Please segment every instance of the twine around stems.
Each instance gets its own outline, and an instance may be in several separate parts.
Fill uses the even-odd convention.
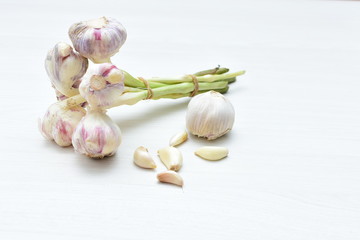
[[[141,77],[138,77],[138,79],[142,81],[145,85],[145,86],[147,89],[148,93],[146,99],[151,99],[153,95],[153,92],[151,88],[150,87],[149,82],[145,79]]]
[[[190,94],[189,96],[192,97],[196,95],[199,89],[199,86],[197,77],[195,75],[189,74],[190,75],[187,75],[191,77],[194,84],[194,89]]]

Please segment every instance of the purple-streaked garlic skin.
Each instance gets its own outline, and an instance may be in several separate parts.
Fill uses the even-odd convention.
[[[43,118],[40,122],[40,130],[44,137],[50,140],[54,140],[58,145],[64,147],[72,145],[72,136],[75,129],[79,122],[85,116],[86,112],[84,108],[77,106],[69,108],[61,106],[59,103],[53,103],[48,109]]]
[[[80,153],[93,158],[101,158],[114,155],[117,149],[121,142],[121,132],[119,127],[106,115],[104,111],[98,109],[96,110],[90,110],[82,119],[78,125],[72,137],[72,143],[76,152]]]
[[[48,53],[45,62],[45,68],[53,86],[56,90],[66,97],[70,97],[79,94],[78,88],[80,84],[81,77],[85,74],[88,67],[88,60],[80,55],[79,53],[75,52],[71,46],[65,43],[61,42],[55,45]]]
[[[68,98],[68,97],[64,95],[60,92],[53,86],[53,87],[55,91],[56,97],[58,101],[62,101]]]
[[[125,79],[123,71],[119,69],[114,65],[110,63],[104,63],[100,64],[94,64],[88,71],[82,79],[81,83],[79,88],[81,96],[85,98],[87,102],[93,109],[98,108],[106,108],[112,106],[118,97],[123,93],[124,89],[124,79]],[[104,82],[104,87],[101,89],[96,89],[92,88],[91,79],[95,77]]]
[[[127,32],[120,22],[113,18],[103,17],[101,18],[79,22],[72,25],[69,30],[69,36],[72,42],[75,49],[83,56],[89,59],[95,63],[99,63],[110,62],[110,57],[117,53],[126,40],[127,36]]]

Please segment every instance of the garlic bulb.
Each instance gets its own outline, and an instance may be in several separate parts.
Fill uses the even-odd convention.
[[[50,106],[47,111],[43,118],[40,122],[39,126],[42,133],[46,138],[50,140],[54,140],[59,146],[70,146],[72,143],[72,136],[75,129],[78,124],[86,112],[85,109],[79,106],[75,106],[70,108],[68,107],[64,107],[58,103],[55,103]]]
[[[73,135],[72,139],[72,143],[76,151],[80,153],[88,156],[94,158],[102,158],[106,156],[112,156],[116,151],[121,142],[121,132],[119,127],[106,115],[104,111],[98,110],[90,110],[82,119],[76,128]]]
[[[192,98],[188,105],[186,117],[186,124],[187,128],[191,133],[200,137],[203,137],[209,140],[213,140],[225,134],[231,130],[234,122],[235,114],[234,108],[229,100],[225,98],[222,94],[215,91],[210,91],[198,95]]]
[[[110,57],[117,53],[126,40],[127,36],[126,30],[121,24],[121,23],[112,18],[102,17],[100,18],[87,21],[83,21],[72,25],[69,30],[69,36],[73,44],[75,49],[83,56],[91,60],[95,63],[99,63],[110,62]]]
[[[106,107],[111,106],[116,99],[123,93],[124,89],[124,76],[123,72],[114,65],[110,63],[104,63],[102,64],[94,64],[88,71],[82,79],[81,83],[79,88],[81,96],[84,97],[92,108],[102,108]]]
[[[80,79],[85,73],[88,67],[88,60],[77,53],[73,51],[72,47],[65,43],[61,42],[53,46],[55,47],[48,52],[45,62],[45,67],[48,75],[54,88],[63,95],[70,97],[75,95],[79,93],[78,87],[80,83]]]

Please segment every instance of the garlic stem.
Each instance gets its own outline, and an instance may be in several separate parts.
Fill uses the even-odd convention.
[[[198,76],[202,76],[210,74],[223,74],[228,72],[230,70],[227,68],[220,68],[220,66],[217,67],[213,69],[211,69],[200,71],[198,72],[193,74],[193,75]]]
[[[152,99],[170,98],[174,98],[187,97],[194,89],[194,83],[178,83],[180,84],[166,85],[166,86],[153,89],[153,95]],[[132,105],[142,100],[146,99],[147,95],[147,90],[143,90],[134,88],[126,87],[124,93],[115,99],[112,105],[106,108],[110,108],[122,105]],[[213,90],[222,90],[227,89],[227,82],[223,81],[208,83],[199,83],[199,93],[204,91]],[[82,104],[87,101],[80,95],[76,95],[66,99],[61,102],[61,103],[67,106],[74,106]]]
[[[216,75],[212,75],[198,76],[197,79],[200,82],[212,82],[225,79],[229,79],[238,76],[242,75],[246,72],[244,71],[237,71],[239,72],[227,73]],[[193,80],[191,76],[187,75],[184,76],[175,78],[161,78],[159,77],[148,79],[149,82],[157,82],[170,84],[174,83],[185,82],[192,82]]]

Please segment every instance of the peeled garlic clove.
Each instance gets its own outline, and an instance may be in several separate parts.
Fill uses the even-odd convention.
[[[181,132],[180,132],[176,134],[170,139],[169,144],[171,146],[175,146],[179,145],[187,140],[188,136],[187,132],[185,131]]]
[[[92,108],[105,108],[111,106],[119,97],[123,93],[124,89],[124,73],[114,65],[110,63],[104,63],[102,64],[95,64],[90,67],[88,71],[82,79],[79,90],[82,97],[84,97]]]
[[[170,146],[171,147],[166,147],[159,150],[158,149],[158,154],[161,160],[168,169],[171,170],[178,171],[182,166],[183,158],[181,153],[177,148]]]
[[[173,171],[168,171],[160,173],[159,174],[158,172],[157,177],[160,182],[169,183],[180,186],[183,186],[183,180],[181,176],[177,173]]]
[[[207,160],[219,160],[226,157],[228,154],[228,149],[224,147],[207,146],[199,148],[195,152],[195,154],[200,157]]]
[[[72,143],[74,147],[75,151],[93,158],[101,158],[115,154],[116,151],[121,142],[121,133],[120,129],[105,113],[105,111],[97,110],[90,110],[81,120],[77,126],[73,135],[72,139]]]
[[[72,143],[72,136],[75,129],[80,121],[86,113],[85,109],[79,106],[70,107],[65,107],[58,103],[55,103],[50,106],[42,120],[40,122],[40,130],[45,137],[50,140],[54,140],[59,146],[70,146]]]
[[[223,96],[222,94],[215,91],[210,91],[205,93],[199,94],[192,98],[188,105],[186,117],[186,125],[188,130],[193,134],[200,137],[203,137],[209,140],[213,140],[217,138],[222,136],[231,130],[233,126],[235,117],[235,112],[233,107],[230,101]]]
[[[69,97],[73,96],[79,93],[79,86],[81,77],[84,75],[88,67],[88,60],[77,53],[73,51],[72,47],[65,43],[61,42],[53,46],[55,47],[48,52],[45,62],[45,68],[53,86],[60,94],[57,94],[57,96],[62,95]]]
[[[144,168],[156,168],[156,165],[153,159],[148,151],[145,147],[141,146],[135,150],[133,158],[134,158],[134,163],[138,166]]]
[[[69,36],[73,44],[75,49],[83,56],[90,59],[95,63],[99,63],[110,62],[110,57],[117,53],[122,45],[123,45],[127,37],[126,29],[116,20],[112,18],[104,17],[100,18],[91,20],[79,22],[72,25],[69,30]]]

